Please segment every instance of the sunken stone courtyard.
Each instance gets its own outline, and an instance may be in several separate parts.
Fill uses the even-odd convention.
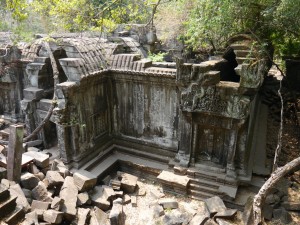
[[[265,55],[258,51],[252,39],[244,39],[231,43],[221,55],[200,63],[186,62],[180,58],[166,62],[154,62],[147,58],[147,50],[150,45],[148,31],[143,27],[136,27],[134,31],[120,32],[110,37],[102,38],[92,35],[69,34],[53,36],[47,43],[42,35],[36,35],[34,42],[12,46],[3,33],[0,40],[0,79],[0,214],[1,224],[16,224],[129,225],[253,225],[251,211],[253,197],[271,173],[273,152],[269,149],[275,149],[278,125],[278,100],[276,93],[281,77]],[[268,195],[263,211],[264,218],[269,221],[276,220],[280,224],[299,224],[300,176],[299,170],[285,180]],[[296,126],[299,131],[300,113],[295,111]],[[293,65],[291,73],[299,71],[299,67]]]

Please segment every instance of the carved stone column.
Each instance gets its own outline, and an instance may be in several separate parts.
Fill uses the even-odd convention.
[[[228,131],[229,133],[229,134],[226,141],[227,142],[226,144],[228,149],[227,160],[227,165],[226,172],[227,176],[234,178],[236,178],[237,175],[236,174],[235,161],[234,163],[235,158],[236,148],[237,137],[237,133],[238,133],[236,129],[232,129]]]
[[[182,112],[181,110],[180,115],[179,126],[180,130],[179,137],[179,150],[177,155],[176,158],[180,163],[181,166],[188,167],[190,160],[191,151],[192,135],[192,114],[188,112]]]

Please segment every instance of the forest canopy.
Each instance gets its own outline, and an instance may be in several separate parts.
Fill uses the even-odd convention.
[[[111,0],[107,1],[101,0],[6,0],[0,0],[0,13],[4,20],[0,21],[0,31],[12,31],[22,38],[28,38],[34,33],[43,33],[78,32],[87,31],[110,32],[119,24],[128,24],[137,23],[148,24],[154,16],[155,25],[164,27],[166,31],[162,39],[175,38],[192,49],[217,49],[223,46],[230,37],[243,33],[254,35],[264,43],[272,43],[275,47],[277,55],[300,55],[300,0],[203,0]]]

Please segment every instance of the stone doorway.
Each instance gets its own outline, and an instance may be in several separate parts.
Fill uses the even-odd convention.
[[[58,143],[57,134],[56,124],[54,122],[50,121],[49,121],[44,125],[43,130],[43,140],[44,146],[45,148],[49,148],[57,146]]]
[[[227,135],[228,135],[225,129],[220,128],[216,127],[209,127],[197,126],[196,136],[197,135],[195,146],[195,163],[207,164],[210,165],[215,166],[219,168],[225,168],[227,163],[227,148],[225,147],[226,143]]]

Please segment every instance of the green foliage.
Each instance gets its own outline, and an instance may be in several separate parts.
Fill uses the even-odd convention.
[[[275,47],[277,54],[285,54],[289,52],[293,54],[299,54],[298,49],[295,53],[295,47],[299,46],[300,36],[300,0],[254,0],[250,1],[246,0],[225,0],[221,1],[215,0],[195,0],[195,6],[191,11],[190,15],[185,23],[186,30],[183,36],[187,44],[195,49],[217,49],[225,44],[229,37],[239,33],[246,33],[253,34],[264,42],[271,41]]]
[[[149,59],[154,62],[162,62],[164,61],[164,57],[168,54],[166,53],[160,52],[156,54],[154,53],[149,52],[148,55],[148,59]]]

